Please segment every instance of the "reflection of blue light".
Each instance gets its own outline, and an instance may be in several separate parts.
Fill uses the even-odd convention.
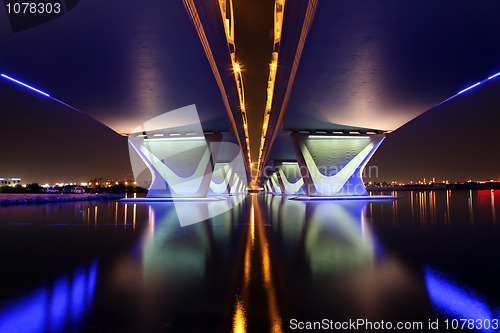
[[[68,290],[68,280],[66,275],[56,280],[52,293],[50,308],[50,330],[53,332],[62,331],[64,323],[66,313],[68,306],[67,292]]]
[[[3,307],[0,316],[0,332],[6,332],[13,333],[18,332],[29,333],[62,332],[68,327],[74,327],[79,324],[87,310],[91,307],[95,290],[97,275],[97,259],[91,263],[87,270],[83,266],[76,269],[72,275],[72,280],[65,275],[56,279],[52,285],[46,285],[35,290],[27,296],[7,301]]]
[[[45,317],[48,293],[47,288],[40,288],[27,297],[15,302],[8,304],[2,308],[2,312],[0,318],[0,332],[7,332],[11,333],[24,332],[44,332],[44,321]]]
[[[50,97],[50,95],[29,85],[4,74],[1,74],[1,76],[5,78],[23,86],[41,94],[45,96]]]
[[[494,317],[491,310],[486,304],[485,300],[480,297],[472,290],[459,286],[444,275],[433,269],[429,268],[425,268],[425,278],[429,296],[434,306],[448,315],[454,316],[456,318],[472,318],[485,320],[489,318],[490,322]],[[494,332],[495,330],[489,330],[483,329],[482,332]]]
[[[86,285],[85,276],[85,271],[82,266],[75,270],[72,283],[71,298],[71,316],[74,322],[78,321],[78,319],[84,311],[85,305],[85,289]]]
[[[469,90],[481,84],[483,82],[479,82],[475,83],[475,84],[464,89],[458,92],[457,95]]]
[[[87,278],[87,290],[86,301],[89,306],[91,305],[93,298],[97,281],[97,267],[98,261],[96,258],[90,265]]]

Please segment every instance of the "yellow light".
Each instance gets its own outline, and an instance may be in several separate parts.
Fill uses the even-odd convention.
[[[234,63],[234,67],[233,65],[234,71],[239,72],[240,72],[240,67],[238,63]]]
[[[233,319],[233,332],[238,333],[245,333],[247,324],[246,319],[246,311],[242,301],[241,300],[237,300],[235,313]],[[245,270],[247,265],[247,261],[244,262],[246,263]]]
[[[125,182],[125,185],[128,185],[128,182]]]
[[[138,182],[134,181],[134,185],[138,184],[136,183]]]

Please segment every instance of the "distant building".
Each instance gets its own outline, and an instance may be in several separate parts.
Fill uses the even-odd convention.
[[[103,178],[95,178],[88,181],[88,187],[94,188],[99,187],[106,187],[106,180]]]
[[[0,186],[10,186],[14,187],[21,184],[22,179],[20,178],[0,178]]]
[[[131,180],[119,181],[115,179],[95,178],[93,179],[88,181],[88,187],[93,188],[101,187],[102,188],[115,186],[120,185],[137,187],[137,183],[133,180]]]

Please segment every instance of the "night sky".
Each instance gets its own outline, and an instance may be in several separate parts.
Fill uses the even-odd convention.
[[[500,180],[500,155],[498,151],[500,144],[499,128],[500,118],[499,106],[500,102],[500,78],[491,80],[448,101],[430,110],[389,134],[367,166],[367,170],[372,166],[378,167],[379,172],[378,179],[374,172],[373,177],[366,180],[408,182],[426,179],[428,181],[433,178],[437,181]]]
[[[25,90],[22,101],[18,99],[15,91],[21,88],[1,80],[0,85],[2,92],[2,105],[0,138],[2,155],[0,166],[0,177],[20,177],[27,182],[37,182],[42,184],[60,182],[84,182],[97,177],[124,179],[133,179],[128,153],[127,138],[118,134],[99,122],[83,114],[70,109],[38,94]],[[39,108],[29,108],[25,105],[39,105]]]
[[[85,181],[97,177],[124,179],[132,179],[132,174],[128,154],[127,139],[96,120],[39,95],[25,90],[2,79],[0,83],[1,154],[0,177],[20,177],[27,182],[52,183],[56,182]],[[497,107],[500,103],[500,77],[455,98],[442,105],[432,109],[389,135],[368,166],[378,166],[379,177],[368,179],[378,181],[416,181],[423,178],[440,180],[459,181],[474,179],[500,179],[500,155],[497,151],[500,143],[497,126],[500,122],[500,114]],[[273,41],[272,37],[274,0],[263,1],[235,0],[235,31],[236,57],[242,66],[252,143],[252,156],[258,156],[262,119],[265,105],[267,81]],[[103,101],[102,110],[112,109],[118,115],[121,107],[127,107],[119,97],[102,93],[108,85],[121,83],[118,78],[105,83],[97,82],[95,88],[90,84],[85,92],[91,93],[87,102],[77,105],[82,111],[94,110],[99,101]],[[71,103],[80,85],[77,76],[70,85],[61,80],[68,68],[51,68],[57,80],[42,82],[29,81],[41,89],[58,93],[57,97]],[[151,77],[146,75],[141,83],[148,93],[139,93],[134,101],[138,106],[164,103],[163,97],[155,95],[156,86],[147,86]],[[147,67],[150,76],[157,67],[154,51],[148,48],[157,42],[144,39],[140,49],[145,51],[134,59],[152,58]],[[12,36],[11,29],[2,15],[0,22],[2,43]],[[0,72],[10,72],[9,63],[3,55],[12,52],[0,47]],[[73,66],[82,66],[75,73],[92,71],[83,60],[75,61]],[[33,54],[23,54],[28,64]],[[68,45],[77,46],[79,41],[71,40]],[[160,82],[163,78],[155,74],[152,78]],[[67,14],[77,13],[80,4]],[[65,41],[63,30],[58,39]],[[165,67],[161,67],[161,73],[168,73]],[[49,27],[60,19],[45,24]],[[133,92],[134,87],[129,86],[126,91]],[[79,100],[86,96],[80,91]],[[56,81],[61,86],[51,86]],[[18,34],[30,34],[29,30]],[[81,28],[78,33],[86,34]]]

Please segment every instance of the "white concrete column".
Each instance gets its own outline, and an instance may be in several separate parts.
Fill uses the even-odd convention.
[[[233,179],[234,174],[234,170],[230,167],[230,163],[216,163],[212,176],[209,189],[209,193],[218,194],[230,194],[230,181],[232,177]]]
[[[299,163],[295,162],[287,162],[275,161],[274,166],[276,170],[277,179],[282,193],[287,194],[292,194],[305,193],[304,184],[300,171]]]
[[[181,135],[172,137],[158,136],[148,136],[135,133],[129,136],[130,147],[136,152],[151,172],[152,180],[147,197],[177,197],[202,198],[207,196],[222,135],[218,134],[211,134],[200,136]]]
[[[368,194],[362,180],[362,173],[366,164],[384,139],[385,135],[321,135],[302,133],[292,133],[291,138],[302,174],[308,196],[356,196]]]
[[[282,192],[280,187],[278,183],[277,173],[275,172],[274,171],[271,175],[270,179],[270,183],[272,188],[273,193],[281,194]]]

